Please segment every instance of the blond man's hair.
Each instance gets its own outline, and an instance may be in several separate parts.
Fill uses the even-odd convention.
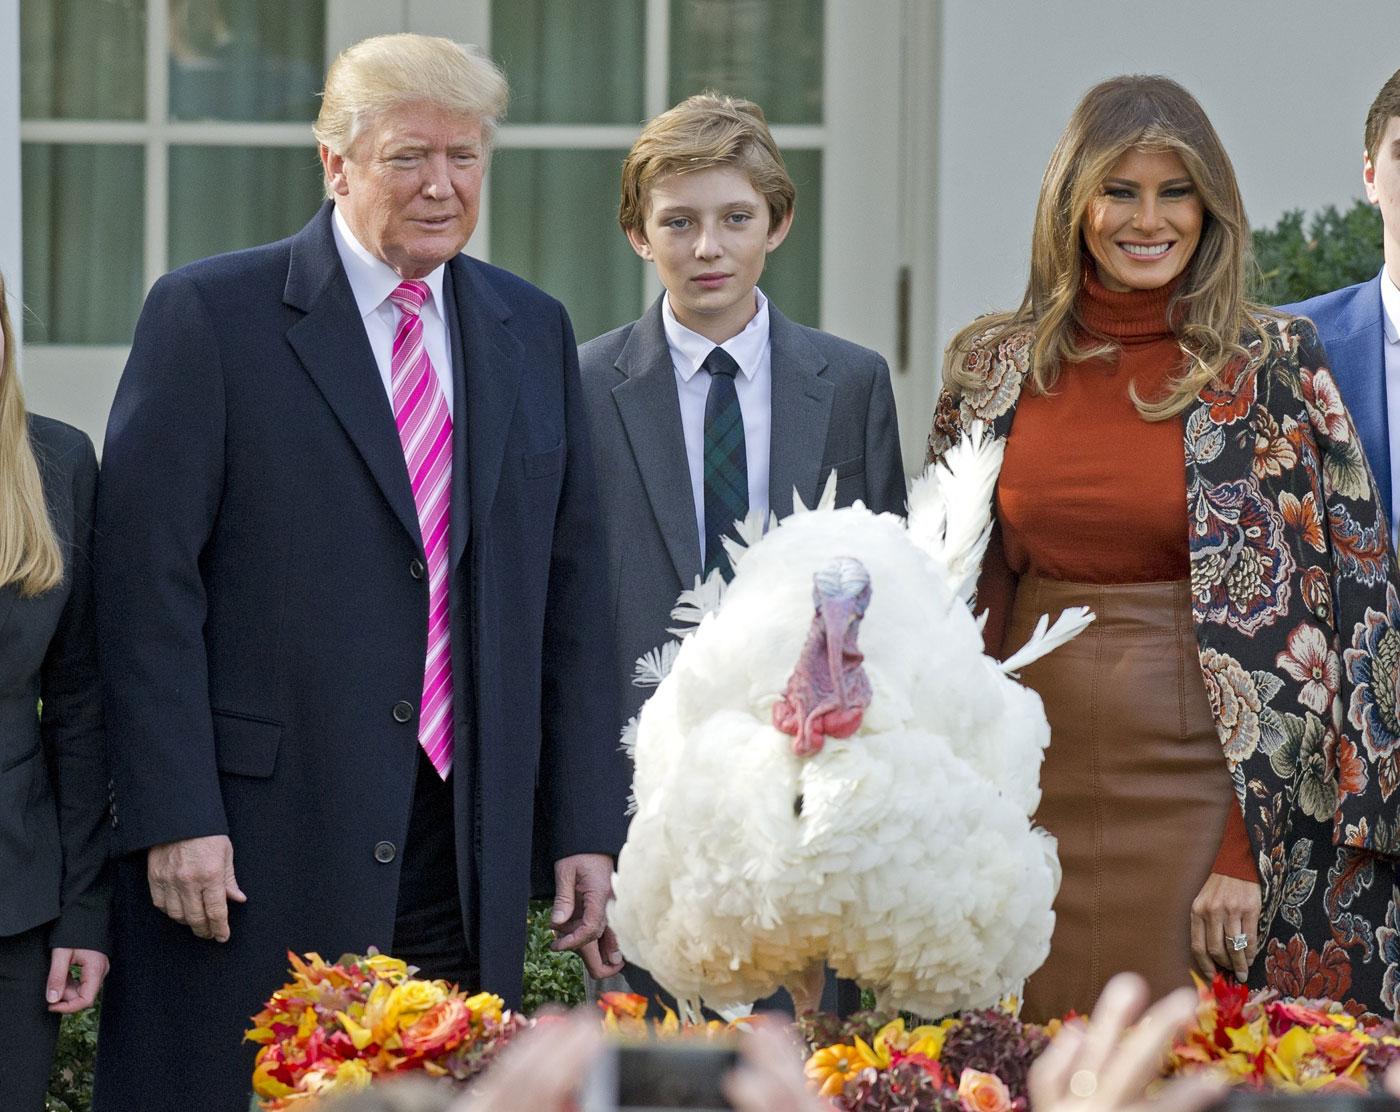
[[[16,584],[24,597],[33,597],[61,584],[64,572],[62,554],[47,509],[40,473],[29,437],[27,415],[17,371],[15,338],[7,305],[4,282],[0,276],[0,331],[3,335],[3,355],[0,359],[0,587]]]
[[[312,130],[317,141],[337,154],[347,155],[360,133],[379,112],[406,104],[428,102],[454,113],[480,119],[483,140],[489,150],[496,126],[504,118],[509,98],[508,84],[501,69],[474,45],[458,43],[446,38],[399,32],[367,38],[345,49],[332,62],[326,74],[321,106]]]
[[[1186,89],[1164,76],[1124,75],[1091,87],[1074,111],[1051,156],[1042,181],[1033,225],[1030,279],[1018,309],[978,319],[955,336],[945,353],[944,381],[956,390],[973,390],[980,384],[968,379],[978,361],[963,362],[972,343],[994,342],[1028,326],[1034,331],[1029,378],[1033,393],[1050,392],[1064,365],[1113,354],[1117,346],[1106,337],[1094,337],[1085,327],[1077,309],[1085,259],[1082,231],[1088,207],[1118,160],[1131,149],[1178,154],[1205,208],[1201,237],[1168,307],[1168,319],[1183,353],[1184,368],[1157,400],[1132,396],[1137,410],[1148,420],[1165,420],[1185,410],[1204,386],[1217,379],[1233,357],[1247,354],[1245,340],[1259,340],[1261,358],[1271,350],[1268,334],[1258,321],[1278,315],[1245,299],[1245,278],[1250,259],[1250,230],[1232,164],[1204,110]],[[1075,335],[1089,333],[1086,343]]]
[[[623,230],[644,236],[652,186],[663,176],[693,172],[718,167],[734,167],[744,172],[756,191],[765,197],[770,216],[770,229],[779,226],[793,209],[796,191],[760,106],[750,101],[707,90],[689,98],[649,121],[623,161],[618,219]]]

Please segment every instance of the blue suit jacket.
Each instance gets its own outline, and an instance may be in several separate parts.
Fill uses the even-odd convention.
[[[1374,279],[1280,308],[1285,312],[1308,317],[1314,322],[1330,360],[1331,369],[1362,440],[1363,447],[1382,497],[1387,520],[1392,514],[1392,495],[1386,381],[1385,377],[1383,311],[1381,299],[1381,274]]]
[[[287,949],[326,955],[391,946],[402,856],[414,785],[428,605],[417,514],[392,411],[332,236],[329,204],[293,239],[196,263],[161,278],[148,296],[110,418],[98,507],[99,622],[118,823],[117,961],[105,995],[96,1108],[246,1112],[253,1048],[239,1042],[247,1019],[285,978]],[[453,779],[459,891],[479,944],[483,986],[519,1001],[531,840],[551,859],[582,852],[616,853],[624,836],[628,769],[617,747],[603,552],[572,331],[561,304],[512,274],[459,255],[449,263],[444,295],[454,351],[455,423],[450,561],[456,740]],[[231,907],[231,942],[200,941],[150,905],[141,850],[155,843],[227,832],[237,875],[249,902]],[[175,1060],[150,1031],[184,1031]]]

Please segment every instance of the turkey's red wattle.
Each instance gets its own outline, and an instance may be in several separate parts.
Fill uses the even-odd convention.
[[[868,581],[855,596],[824,593],[819,583],[816,593],[816,612],[796,667],[772,712],[773,725],[779,730],[794,737],[793,750],[799,758],[819,754],[827,737],[846,738],[858,730],[873,693],[862,664],[864,657],[858,646],[859,627],[871,595]]]

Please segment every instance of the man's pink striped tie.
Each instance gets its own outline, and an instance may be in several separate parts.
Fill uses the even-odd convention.
[[[406,459],[422,535],[427,566],[429,590],[428,634],[422,699],[419,718],[419,740],[435,769],[444,780],[450,771],[453,757],[453,696],[448,575],[453,426],[442,389],[425,347],[420,311],[430,292],[425,282],[413,280],[401,282],[389,297],[400,313],[392,348],[391,371],[394,415]]]

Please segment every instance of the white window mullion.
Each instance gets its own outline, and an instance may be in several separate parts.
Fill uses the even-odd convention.
[[[149,0],[147,8],[146,63],[146,110],[148,129],[145,148],[144,197],[144,276],[147,290],[166,270],[168,255],[168,165],[169,73],[167,56],[169,37],[169,0]]]
[[[645,115],[649,119],[669,108],[671,65],[669,50],[670,28],[670,0],[647,0],[644,57],[644,76],[643,103]],[[660,296],[663,288],[655,267],[642,264],[639,259],[636,265],[644,265],[644,279],[642,285],[642,302],[638,313],[642,315],[655,299]],[[636,136],[635,130],[622,146],[630,147]]]
[[[670,65],[669,50],[670,24],[670,0],[647,0],[645,16],[646,22],[644,45],[644,112],[648,119],[666,110],[669,106]]]

